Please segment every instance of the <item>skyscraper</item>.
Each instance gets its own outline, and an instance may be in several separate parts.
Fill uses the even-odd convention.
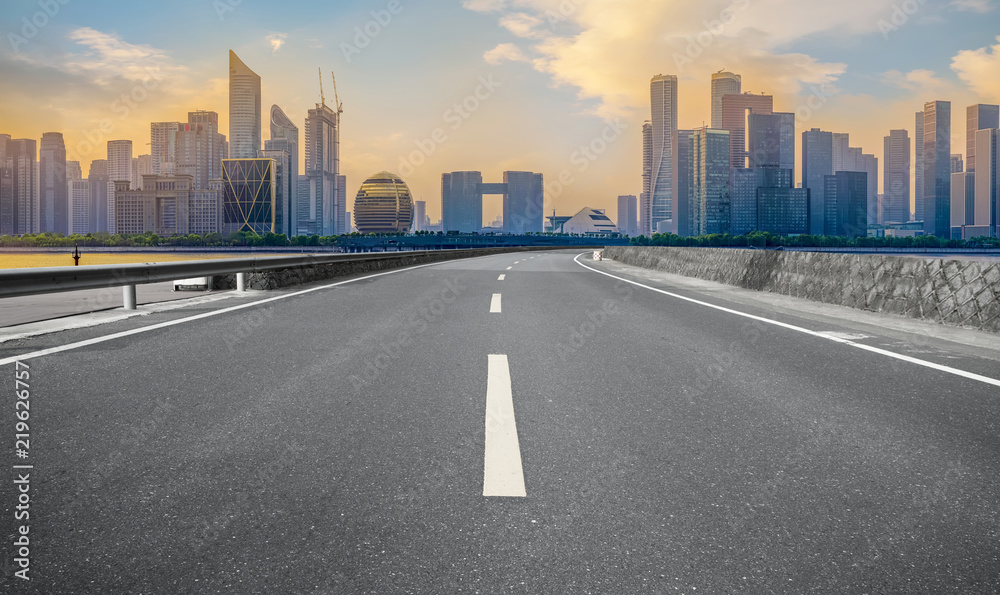
[[[442,218],[443,232],[453,231],[466,232],[478,231],[482,226],[482,196],[480,189],[482,182],[482,173],[477,171],[460,171],[442,174]]]
[[[37,226],[38,215],[34,203],[37,181],[34,173],[37,165],[37,142],[33,139],[12,139],[7,135],[0,135],[0,145],[4,148],[0,170],[7,170],[0,180],[0,234],[21,234],[32,233]]]
[[[795,141],[795,113],[787,113],[773,112],[768,114],[750,113],[747,118],[747,127],[749,167],[753,168],[764,167],[776,167],[786,169],[794,169]]]
[[[910,190],[910,139],[906,130],[891,130],[888,136],[884,137],[883,170],[883,198],[882,219],[878,222],[884,224],[888,222],[903,223],[909,220]]]
[[[642,184],[642,188],[639,198],[639,219],[640,233],[648,236],[652,234],[650,221],[651,215],[651,206],[650,202],[651,192],[652,168],[652,122],[645,121],[642,127],[643,149]]]
[[[867,222],[873,224],[878,221],[878,185],[879,179],[878,158],[873,154],[869,154],[861,153],[858,165],[858,171],[864,171],[867,175]]]
[[[747,168],[730,168],[730,185],[729,189],[730,201],[730,234],[735,235],[744,235],[758,229],[757,208],[758,170]]]
[[[229,82],[230,126],[229,137],[230,147],[229,158],[238,159],[254,159],[261,146],[261,78],[245,65],[231,49],[230,51],[230,77]]]
[[[258,158],[271,158],[274,162],[275,194],[274,204],[275,220],[274,233],[283,234],[290,237],[295,235],[292,230],[295,219],[292,203],[294,196],[292,192],[290,156],[286,150],[270,148],[272,141],[265,141],[266,149],[258,151]]]
[[[693,227],[697,228],[691,235],[721,234],[730,232],[730,212],[729,195],[730,173],[730,140],[728,131],[704,128],[693,131],[691,139],[691,192],[694,198]]]
[[[738,95],[742,93],[741,84],[741,76],[727,71],[721,71],[712,74],[711,81],[711,99],[712,103],[711,120],[711,129],[723,129],[723,122],[722,97],[725,95]]]
[[[970,172],[952,172],[950,176],[950,239],[962,239],[964,226],[973,226],[975,222],[975,174]]]
[[[825,201],[825,176],[833,174],[833,133],[814,128],[802,133],[802,187],[809,190],[809,233],[813,235],[824,235]]]
[[[933,101],[925,104],[924,117],[924,235],[934,235],[939,238],[946,239],[950,237],[950,197],[951,107],[949,101]]]
[[[921,110],[915,113],[914,157],[914,188],[913,221],[924,221],[924,170],[925,158],[924,135],[924,114]]]
[[[152,166],[154,175],[171,175],[175,174],[176,144],[176,135],[180,126],[179,122],[151,122],[151,144]]]
[[[426,227],[425,221],[426,213],[426,201],[414,201],[414,218],[413,231],[424,231]]]
[[[849,142],[849,133],[832,133],[832,163],[834,172],[841,171],[857,171],[855,165],[853,156],[850,151]]]
[[[867,235],[867,201],[868,189],[867,176],[866,172],[846,171],[838,171],[833,175],[825,177],[826,188],[824,193],[826,202],[825,235],[862,237]]]
[[[678,113],[677,108],[678,88],[677,77],[673,75],[657,75],[652,78],[650,83],[651,105],[651,139],[650,226],[652,232],[665,231],[676,231],[673,209],[673,144],[678,127]]]
[[[976,137],[976,131],[983,129],[991,129],[1000,128],[1000,106],[987,104],[976,104],[967,107],[966,144],[966,171],[975,173]]]
[[[503,184],[507,187],[503,197],[503,232],[512,234],[537,233],[542,231],[544,194],[543,175],[539,173],[520,171],[504,171],[503,176]]]
[[[309,190],[309,200],[307,208],[307,220],[299,220],[299,226],[308,234],[318,234],[324,236],[335,235],[339,228],[337,216],[341,211],[337,195],[337,177],[339,173],[338,118],[337,113],[324,104],[317,104],[314,109],[309,110],[305,123],[305,174],[308,178]]]
[[[722,100],[722,128],[730,132],[731,148],[731,167],[741,168],[746,166],[747,151],[746,146],[746,127],[747,113],[762,114],[770,114],[773,110],[773,97],[769,95],[756,95],[747,93],[736,95],[723,95]]]
[[[637,198],[635,195],[619,195],[617,201],[617,226],[620,233],[635,236],[639,235],[638,228],[638,221]]]
[[[41,232],[68,234],[70,225],[68,188],[66,177],[66,151],[63,135],[57,132],[47,132],[42,135],[40,146],[40,200],[39,223]]]
[[[950,155],[950,173],[960,173],[964,172],[964,161],[962,155],[954,153]]]
[[[694,130],[678,130],[675,138],[673,164],[674,179],[672,189],[672,193],[674,197],[674,213],[671,231],[681,236],[689,236],[693,234],[692,222],[695,216],[696,209],[693,190],[692,169],[695,164],[692,144],[694,135]]]
[[[107,143],[107,163],[109,182],[106,196],[108,201],[106,211],[108,218],[106,230],[111,233],[117,233],[115,226],[116,209],[115,208],[116,182],[129,182],[128,188],[133,188],[132,171],[132,140],[114,140]]]
[[[70,233],[84,234],[88,233],[92,233],[91,222],[91,186],[89,180],[80,179],[68,182],[69,189],[70,209]]]
[[[114,216],[113,212],[109,213],[109,203],[113,196],[113,187],[108,171],[108,161],[104,159],[96,159],[91,162],[88,174],[89,192],[90,199],[88,231],[93,233],[109,231],[109,222]],[[112,193],[108,194],[110,189]]]
[[[175,170],[177,175],[187,175],[192,177],[194,190],[209,189],[209,181],[222,178],[221,161],[225,159],[226,151],[225,145],[226,137],[219,132],[218,112],[200,110],[188,113],[188,123],[180,124],[175,136],[176,155],[175,160]]]
[[[229,234],[239,231],[249,232],[260,235],[275,231],[275,199],[276,193],[275,164],[273,159],[264,158],[252,159],[227,159],[222,162],[223,198],[223,232]]]
[[[153,168],[153,163],[152,156],[148,154],[134,157],[132,161],[132,179],[136,188],[143,189],[143,176],[148,175],[154,175]]]
[[[974,224],[978,226],[985,226],[993,237],[1000,235],[1000,190],[1000,130],[995,128],[977,130],[976,135],[976,155],[977,169],[975,173]]]
[[[265,143],[265,150],[285,150],[289,156],[289,174],[286,181],[288,187],[286,192],[289,199],[290,219],[287,226],[290,237],[297,234],[299,205],[298,204],[298,194],[296,190],[299,167],[298,161],[299,151],[299,130],[278,105],[272,105],[270,112],[270,140]]]

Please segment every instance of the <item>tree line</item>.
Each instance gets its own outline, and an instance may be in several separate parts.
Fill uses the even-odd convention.
[[[691,237],[684,237],[669,233],[655,233],[650,237],[642,235],[630,238],[630,245],[645,246],[711,247],[788,247],[805,248],[828,247],[859,248],[1000,248],[1000,238],[988,237],[979,237],[968,240],[938,238],[932,235],[897,237],[861,237],[802,235],[790,236],[781,236],[766,232],[756,231],[745,235],[713,234]]]

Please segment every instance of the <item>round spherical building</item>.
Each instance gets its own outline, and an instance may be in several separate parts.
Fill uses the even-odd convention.
[[[360,233],[377,233],[408,232],[411,226],[413,217],[413,202],[410,190],[400,177],[392,173],[384,171],[371,176],[361,185],[355,201],[354,216],[356,227]]]

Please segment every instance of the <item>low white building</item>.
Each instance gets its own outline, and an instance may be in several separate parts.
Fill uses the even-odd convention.
[[[563,223],[561,232],[570,234],[593,235],[618,233],[618,229],[613,221],[605,214],[605,210],[599,209],[584,208],[571,218]]]

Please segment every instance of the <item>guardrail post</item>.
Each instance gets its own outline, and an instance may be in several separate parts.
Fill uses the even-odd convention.
[[[123,288],[123,304],[125,310],[136,310],[136,285],[125,285]]]
[[[246,273],[241,272],[238,273],[236,278],[237,282],[237,291],[241,292],[246,291]]]

